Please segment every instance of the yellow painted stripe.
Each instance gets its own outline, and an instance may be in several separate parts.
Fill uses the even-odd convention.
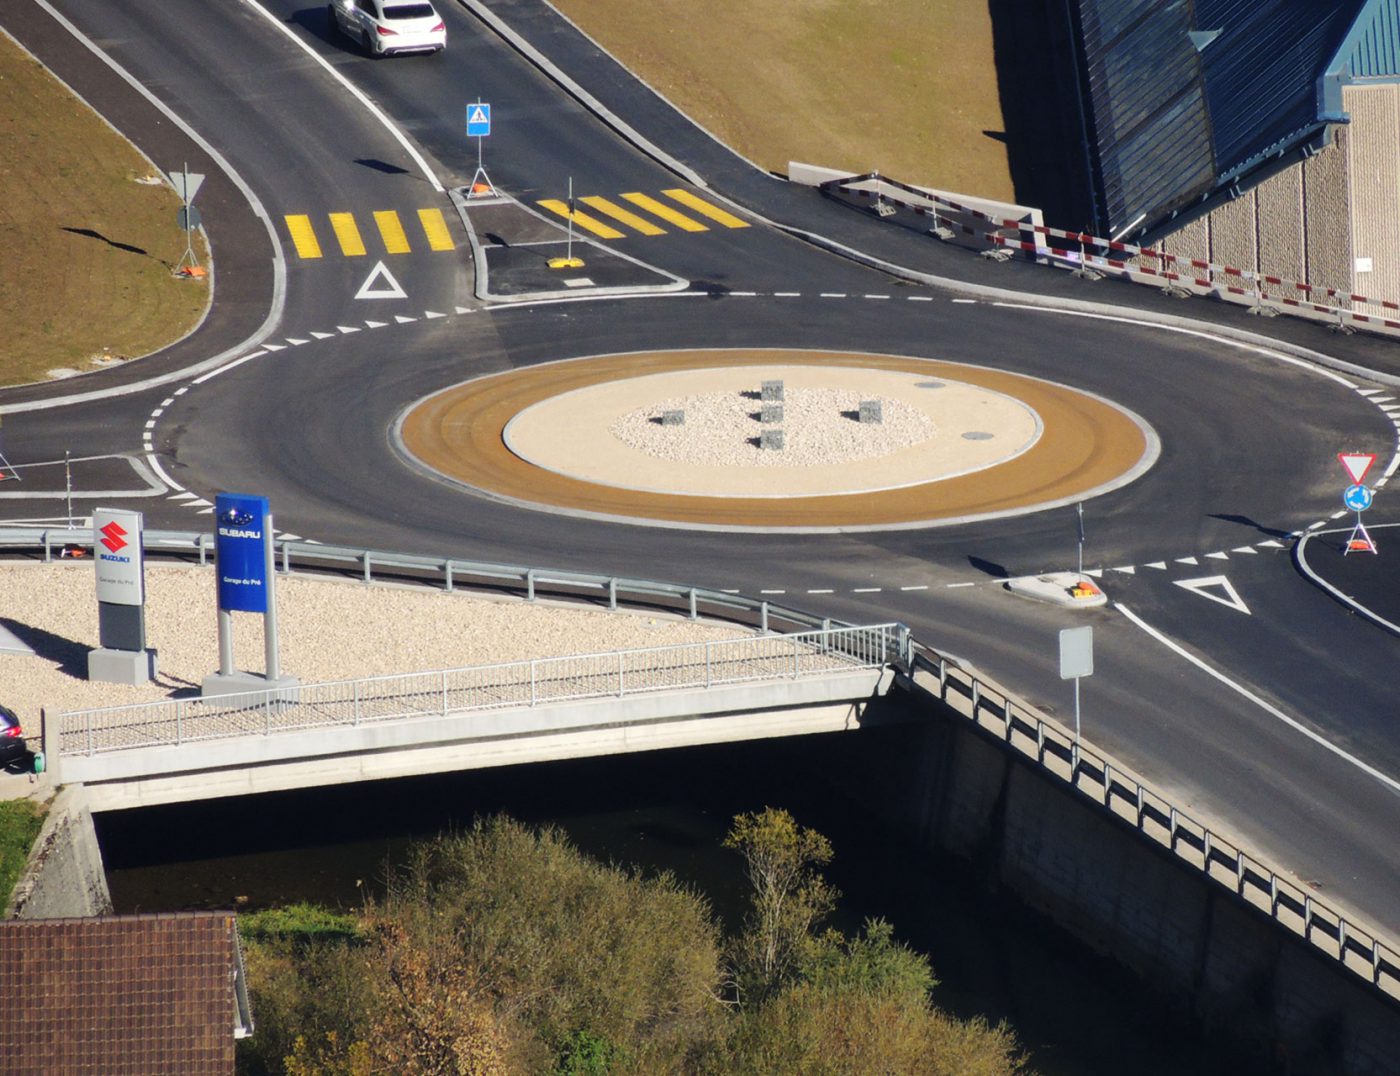
[[[693,232],[708,231],[707,226],[644,194],[638,193],[623,193],[622,198],[669,222],[686,231]]]
[[[441,210],[434,208],[418,210],[418,215],[424,232],[427,238],[430,248],[435,251],[450,251],[454,249],[454,244]]]
[[[596,234],[605,239],[623,239],[625,234],[612,228],[605,223],[589,215],[576,210],[572,215],[573,221],[580,226]],[[568,220],[570,215],[566,202],[555,199],[539,200],[539,205]]]
[[[299,257],[306,259],[322,258],[322,251],[308,215],[286,215],[284,218],[291,238]]]
[[[664,230],[609,200],[598,196],[588,196],[578,199],[593,208],[648,236],[667,234]]]
[[[750,227],[749,223],[715,206],[684,189],[666,189],[662,193],[685,206],[731,229]]]
[[[329,219],[340,245],[343,254],[347,256],[361,256],[366,254],[366,250],[353,216],[349,213],[330,213]]]
[[[408,253],[411,249],[398,215],[396,211],[376,211],[373,215],[388,254],[399,254]]]

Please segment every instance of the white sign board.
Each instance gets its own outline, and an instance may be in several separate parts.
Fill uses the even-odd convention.
[[[1093,631],[1092,626],[1074,628],[1061,630],[1059,634],[1060,652],[1060,679],[1075,679],[1093,674]]]
[[[94,560],[96,568],[97,598],[99,602],[139,606],[144,604],[144,589],[142,535],[143,518],[141,512],[96,508],[93,515]]]

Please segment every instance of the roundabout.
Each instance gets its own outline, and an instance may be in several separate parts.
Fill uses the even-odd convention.
[[[417,467],[480,494],[538,510],[651,525],[730,530],[852,531],[936,526],[1033,512],[1090,498],[1128,484],[1152,466],[1160,449],[1156,435],[1143,419],[1104,398],[1048,381],[978,366],[911,357],[850,352],[775,350],[705,350],[612,355],[560,361],[474,379],[420,399],[399,416],[394,432],[399,450]],[[765,443],[765,431],[781,430],[782,448]],[[861,407],[873,403],[878,413],[862,422]]]

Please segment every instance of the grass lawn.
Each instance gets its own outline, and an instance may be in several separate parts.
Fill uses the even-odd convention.
[[[208,300],[208,284],[171,276],[185,248],[185,234],[177,226],[178,197],[168,184],[144,185],[135,181],[152,173],[151,164],[5,35],[0,32],[0,232],[4,242],[0,264],[0,386],[42,380],[54,369],[92,370],[94,357],[134,358],[152,352],[183,336],[199,322]],[[202,248],[196,247],[202,263],[208,265]]]
[[[555,6],[617,58],[722,141],[766,169],[785,173],[790,159],[861,172],[875,170],[901,181],[1007,201],[1013,200],[993,49],[992,22],[987,0],[717,0],[699,4],[686,0],[554,0]]]
[[[15,886],[23,872],[31,848],[40,830],[47,808],[30,799],[0,801],[0,910],[7,906]]]

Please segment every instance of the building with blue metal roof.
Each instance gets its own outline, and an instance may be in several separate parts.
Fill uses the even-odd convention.
[[[1161,235],[1326,146],[1333,126],[1347,121],[1340,88],[1347,82],[1397,67],[1397,0],[1066,0],[1078,54],[1082,124],[1088,159],[1096,230],[1102,234],[1136,239]]]

